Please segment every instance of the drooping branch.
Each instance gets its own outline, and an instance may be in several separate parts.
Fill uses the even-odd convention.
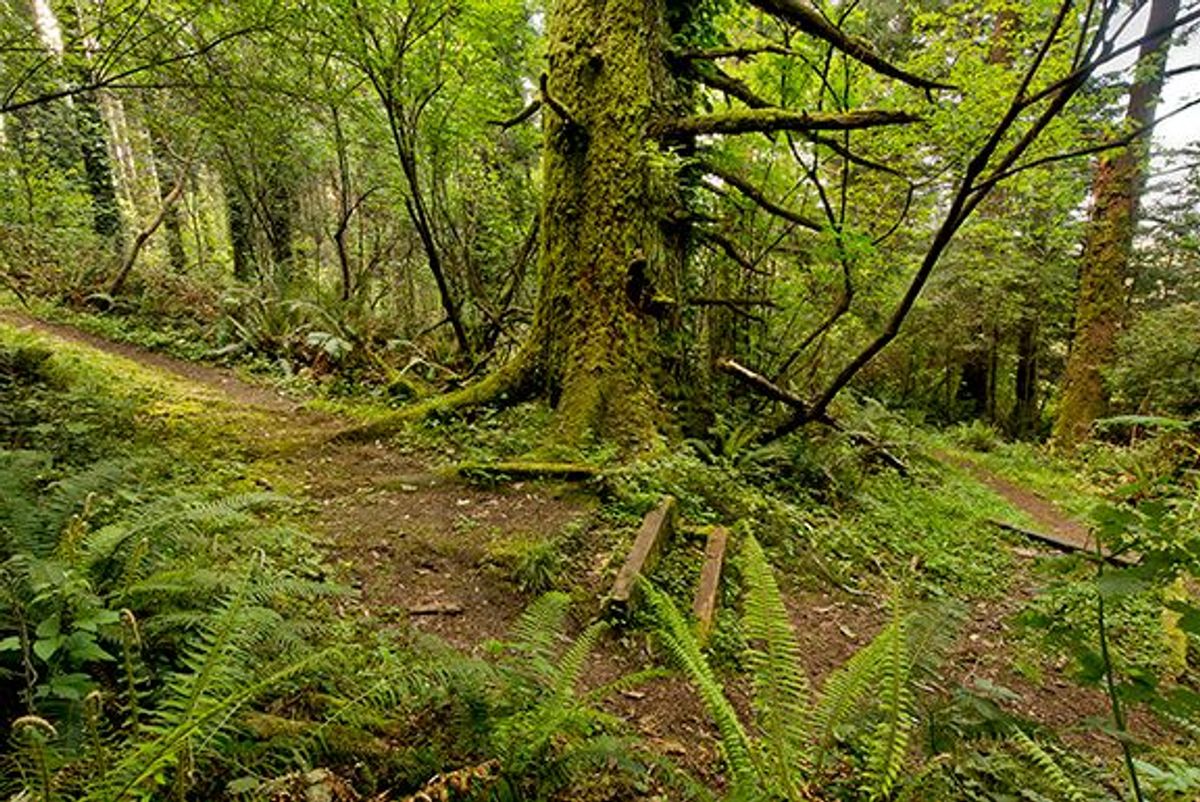
[[[853,164],[888,174],[908,181],[905,175],[896,169],[880,162],[867,158],[855,153],[836,140],[810,131],[799,131],[800,136],[810,143],[825,147],[838,156]]]
[[[793,416],[782,423],[780,429],[787,428],[790,432],[793,420],[819,423],[845,435],[855,444],[868,449],[882,462],[895,470],[903,476],[907,476],[909,472],[907,465],[872,437],[864,433],[848,430],[839,422],[824,412],[811,409],[804,399],[760,374],[728,358],[721,358],[714,364],[717,369],[734,377],[765,397],[784,404],[793,410]],[[774,439],[778,433],[772,433],[768,439]]]
[[[918,88],[928,90],[954,88],[950,85],[921,77],[897,67],[876,53],[871,44],[866,40],[844,33],[804,0],[750,0],[751,4],[763,11],[794,26],[802,32],[824,40],[835,48],[879,73]]]
[[[687,137],[716,134],[740,134],[779,131],[852,130],[910,123],[920,121],[919,116],[906,112],[868,109],[843,112],[819,112],[793,111],[774,108],[750,109],[661,120],[654,132],[662,138]]]
[[[820,222],[777,204],[767,198],[762,190],[743,178],[728,170],[707,162],[702,165],[705,171],[715,176],[734,188],[765,211],[809,230],[819,231],[823,228]]]
[[[524,122],[533,116],[542,107],[542,100],[538,98],[529,103],[524,109],[512,117],[505,120],[489,120],[490,123],[499,127],[503,130],[506,130]]]
[[[777,304],[772,298],[733,298],[702,296],[691,296],[686,299],[686,305],[709,307],[721,307],[738,310],[756,307],[776,308]]]
[[[264,26],[256,25],[228,32],[192,50],[140,64],[110,75],[97,75],[82,83],[65,87],[21,100],[16,100],[17,91],[28,81],[23,79],[7,91],[0,103],[0,115],[6,114],[107,88],[130,77],[204,56],[226,42],[264,30]]]

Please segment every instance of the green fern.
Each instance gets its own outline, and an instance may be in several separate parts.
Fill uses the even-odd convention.
[[[914,706],[915,700],[911,687],[912,664],[909,656],[906,617],[898,609],[880,648],[879,681],[879,707],[882,717],[867,742],[866,776],[868,793],[872,799],[887,798],[903,770],[910,737],[917,722]]]
[[[1031,737],[1021,727],[1013,725],[1009,729],[1009,738],[1023,756],[1032,763],[1055,791],[1071,802],[1085,802],[1086,796],[1070,779],[1054,757],[1044,747]]]
[[[778,779],[786,795],[793,798],[798,794],[792,780],[804,757],[807,734],[804,726],[811,698],[811,691],[801,660],[801,651],[792,629],[789,615],[770,566],[761,547],[752,536],[744,539],[742,572],[747,588],[743,603],[743,629],[750,646],[745,657],[754,683],[754,704],[760,730],[763,734],[772,776]]]
[[[732,793],[753,795],[762,789],[763,768],[756,758],[756,749],[716,676],[704,655],[692,628],[665,593],[648,581],[641,579],[641,588],[648,607],[657,625],[659,638],[677,667],[688,676],[717,727],[721,739],[722,753],[731,775]]]
[[[762,549],[752,536],[746,535],[741,571],[746,588],[742,625],[750,646],[746,656],[753,683],[758,737],[752,737],[739,718],[684,617],[662,590],[642,579],[643,594],[657,625],[658,636],[674,663],[688,676],[716,725],[731,778],[731,799],[782,798],[796,800],[808,798],[808,789],[822,778],[828,756],[843,737],[860,746],[865,758],[861,785],[867,796],[879,800],[891,795],[904,771],[911,737],[917,722],[914,677],[919,669],[927,669],[950,640],[947,614],[930,605],[908,613],[898,604],[890,624],[869,644],[858,651],[827,679],[815,704],[800,660],[801,654],[783,598]]]

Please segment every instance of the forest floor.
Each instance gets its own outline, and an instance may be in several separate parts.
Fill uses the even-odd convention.
[[[346,443],[331,437],[351,423],[334,415],[313,410],[266,387],[243,380],[230,370],[185,362],[132,345],[112,342],[67,325],[44,322],[15,311],[0,310],[0,322],[127,360],[193,390],[241,418],[237,436],[249,457],[249,471],[261,484],[307,499],[304,520],[321,535],[331,561],[360,593],[347,613],[408,622],[462,649],[478,653],[503,636],[532,596],[520,592],[497,558],[514,545],[573,531],[585,560],[575,561],[570,586],[588,598],[602,598],[613,567],[622,559],[603,530],[585,526],[599,504],[593,492],[578,483],[519,482],[486,486],[465,482],[439,466],[445,455],[373,443]],[[997,535],[997,547],[1013,549],[1017,573],[1007,594],[973,602],[944,676],[944,687],[1003,687],[1013,692],[1008,711],[1051,726],[1100,760],[1111,756],[1116,746],[1084,721],[1107,714],[1105,698],[1070,681],[1063,664],[1044,665],[1032,672],[1014,665],[1012,618],[1040,591],[1036,565],[1047,553],[1040,543],[1008,545]],[[803,589],[783,580],[810,676],[817,684],[885,625],[890,615],[887,600],[873,595],[853,595],[837,589]],[[682,679],[666,678],[618,696],[612,704],[653,746],[704,776],[716,777],[716,736],[701,706]],[[1038,493],[1000,477],[963,454],[933,455],[1006,499],[1043,528],[1086,543],[1088,529]],[[650,648],[645,637],[610,637],[585,681],[598,684],[646,665]],[[203,402],[190,411],[202,426],[210,410]],[[1153,736],[1150,722],[1134,720],[1134,729]]]

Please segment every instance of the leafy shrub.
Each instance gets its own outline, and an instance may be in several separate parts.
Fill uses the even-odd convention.
[[[1144,312],[1120,337],[1116,362],[1105,375],[1116,406],[1129,411],[1189,415],[1200,413],[1200,303],[1187,303]]]

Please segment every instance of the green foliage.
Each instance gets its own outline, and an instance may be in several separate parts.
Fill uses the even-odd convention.
[[[857,764],[853,792],[863,798],[887,798],[909,764],[909,742],[918,725],[915,684],[922,669],[928,669],[949,645],[947,618],[930,610],[897,613],[890,625],[827,679],[818,696],[811,692],[786,607],[760,545],[747,533],[742,555],[743,573],[746,588],[742,622],[748,643],[747,663],[753,682],[754,733],[743,723],[688,624],[668,595],[646,581],[642,587],[658,625],[658,634],[673,661],[691,680],[720,733],[723,757],[732,777],[730,796],[736,799],[803,799],[818,782],[830,782],[835,775],[828,763],[831,756]]]
[[[1200,303],[1186,303],[1145,312],[1120,336],[1117,360],[1106,375],[1114,402],[1119,408],[1148,413],[1194,415],[1200,411],[1200,374],[1196,367],[1200,357],[1196,350],[1196,342],[1200,332]]]

